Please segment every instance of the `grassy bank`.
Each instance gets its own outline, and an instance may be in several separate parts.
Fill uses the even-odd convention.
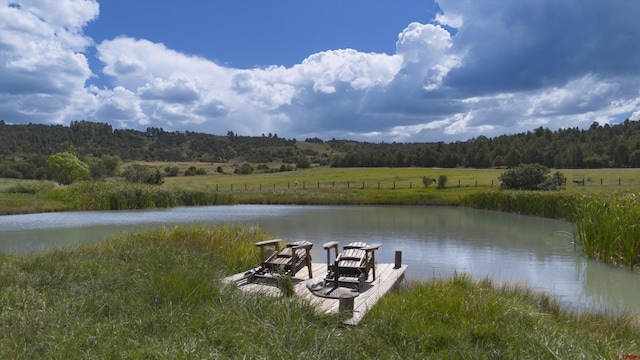
[[[563,310],[550,298],[523,287],[494,284],[487,280],[477,281],[465,275],[405,284],[398,292],[386,295],[357,327],[343,327],[335,316],[318,314],[311,305],[298,298],[271,298],[264,295],[246,294],[233,287],[221,285],[221,277],[255,266],[258,260],[254,242],[267,238],[258,228],[213,227],[182,227],[122,235],[101,244],[45,253],[0,257],[0,354],[6,358],[168,358],[220,359],[247,358],[369,359],[450,358],[454,359],[511,358],[555,359],[560,358],[612,358],[640,353],[640,331],[630,318],[604,315],[577,314]]]
[[[4,179],[0,178],[0,215],[7,215],[44,212],[57,211],[65,210],[68,206],[63,202],[49,198],[48,195],[56,186],[53,182],[45,181],[22,181],[11,179]]]

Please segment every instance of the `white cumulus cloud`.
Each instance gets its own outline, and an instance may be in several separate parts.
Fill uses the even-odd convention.
[[[640,117],[640,49],[637,45],[639,2],[632,0],[613,0],[606,2],[591,0],[524,0],[514,1],[436,0],[441,10],[429,23],[411,22],[399,31],[393,54],[363,52],[355,48],[329,49],[312,54],[293,66],[268,66],[243,70],[221,65],[213,60],[172,49],[159,42],[122,35],[96,43],[83,32],[92,21],[100,21],[98,2],[93,0],[0,0],[0,118],[10,123],[46,122],[65,123],[80,119],[111,123],[117,126],[142,129],[148,126],[222,134],[230,130],[247,136],[273,132],[283,137],[351,138],[372,141],[449,141],[527,131],[537,127],[588,127],[594,120],[602,124]],[[103,80],[101,88],[87,84],[97,78]],[[90,69],[89,56],[94,56],[99,63]]]

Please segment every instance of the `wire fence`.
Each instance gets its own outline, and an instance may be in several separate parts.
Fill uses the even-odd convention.
[[[313,182],[303,181],[299,181],[265,184],[249,184],[245,183],[233,184],[215,184],[216,191],[243,191],[292,190],[329,189],[390,189],[394,190],[398,189],[413,189],[438,188],[437,179],[430,179],[427,186],[423,181],[419,180],[373,181],[341,181],[323,182],[317,181]],[[578,179],[574,178],[566,182],[565,187],[592,186],[623,186],[640,185],[640,180],[630,179],[606,179],[602,178],[598,179]],[[497,179],[485,180],[453,179],[446,182],[445,188],[478,187],[482,187],[499,188],[501,182]]]

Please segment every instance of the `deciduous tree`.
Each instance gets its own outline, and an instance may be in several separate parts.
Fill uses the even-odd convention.
[[[90,174],[90,170],[88,165],[80,160],[73,154],[66,152],[62,152],[50,156],[47,160],[46,163],[48,170],[49,177],[53,180],[63,185],[68,185],[75,181],[88,179]]]

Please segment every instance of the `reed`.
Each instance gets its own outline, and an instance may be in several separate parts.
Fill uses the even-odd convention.
[[[640,263],[640,202],[634,193],[626,193],[624,194],[610,194],[591,197],[583,197],[577,204],[575,208],[576,236],[576,241],[580,244],[587,255],[600,260],[604,262],[628,267],[632,269]]]
[[[26,194],[44,194],[56,188],[57,187],[56,183],[49,181],[40,181],[24,180],[22,181],[17,181],[10,185],[4,187],[1,191],[5,193]]]
[[[230,204],[234,202],[233,194],[223,194],[212,191],[208,192],[197,190],[177,189],[170,186],[159,186],[143,184],[119,182],[106,182],[86,181],[72,184],[68,186],[55,189],[49,193],[49,198],[61,201],[68,204],[70,208],[80,210],[121,210],[155,208],[163,208],[181,206]]]
[[[500,211],[552,218],[571,220],[574,214],[574,205],[578,198],[577,194],[564,192],[522,191],[486,191],[472,193],[465,196],[461,199],[461,205],[468,207]]]

